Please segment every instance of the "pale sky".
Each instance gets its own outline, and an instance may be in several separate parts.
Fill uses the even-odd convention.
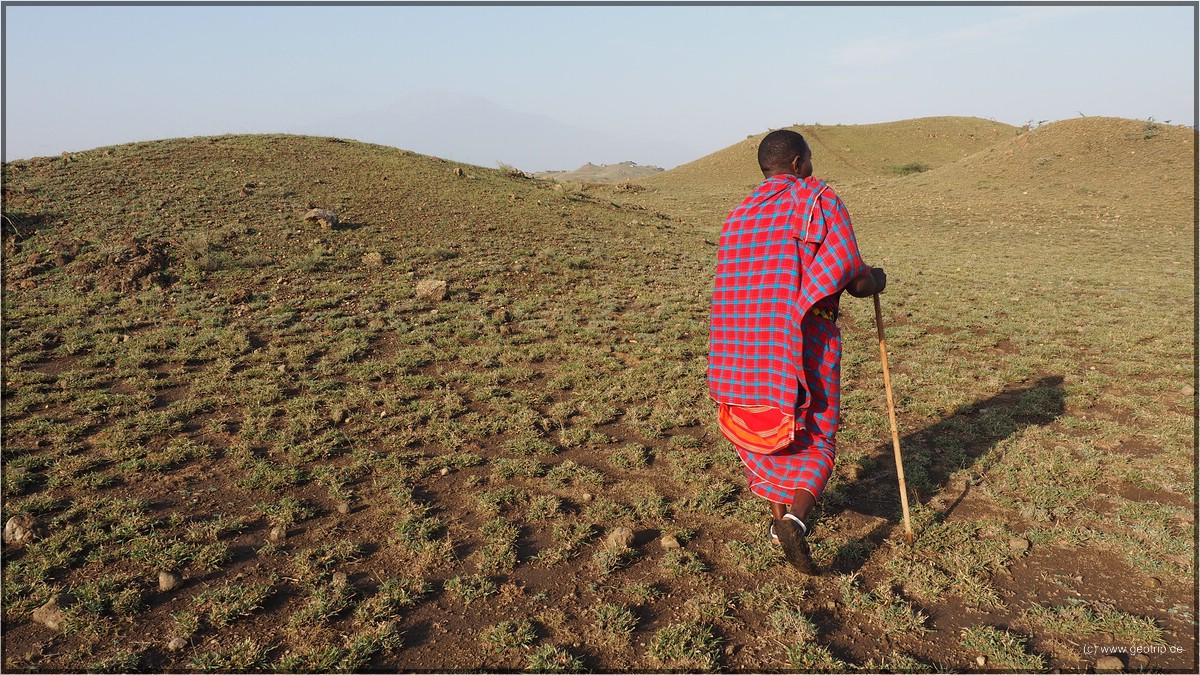
[[[694,158],[629,158],[670,168],[769,129],[799,123],[862,124],[931,116],[977,116],[1016,125],[1086,116],[1113,116],[1194,125],[1196,105],[1196,5],[849,6],[808,5],[728,6],[335,6],[264,5],[218,6],[43,6],[6,2],[4,6],[4,160],[13,160],[141,140],[230,133],[293,133],[322,120],[383,108],[415,92],[436,88],[484,98],[514,111],[543,115],[565,124],[624,137],[669,141],[694,150]]]

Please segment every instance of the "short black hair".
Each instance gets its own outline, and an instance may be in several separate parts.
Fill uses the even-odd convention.
[[[758,148],[758,161],[761,169],[766,172],[788,168],[792,160],[797,156],[802,157],[809,152],[809,146],[802,135],[794,131],[786,129],[780,129],[769,133],[761,141]]]

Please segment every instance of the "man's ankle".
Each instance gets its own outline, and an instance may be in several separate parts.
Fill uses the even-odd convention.
[[[806,523],[800,518],[796,515],[792,513],[787,513],[784,517],[795,522],[800,526],[802,533],[806,536],[808,532],[808,527]]]

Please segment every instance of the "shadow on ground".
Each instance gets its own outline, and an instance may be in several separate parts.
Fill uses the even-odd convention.
[[[986,460],[986,455],[1002,441],[1029,427],[1049,425],[1063,414],[1065,395],[1062,376],[1048,376],[1036,381],[1008,389],[987,399],[962,406],[944,420],[905,435],[900,440],[910,509],[929,500],[947,487],[951,475],[964,468],[982,476],[990,466]],[[829,517],[849,511],[886,520],[864,537],[863,543],[873,548],[879,546],[903,519],[892,445],[890,441],[874,448],[870,456],[877,462],[871,470],[862,472],[857,479],[843,487],[835,500],[828,500],[822,517]],[[834,572],[854,572],[861,564],[861,560],[839,560],[834,562]],[[957,508],[970,489],[970,481],[942,512],[947,517]]]

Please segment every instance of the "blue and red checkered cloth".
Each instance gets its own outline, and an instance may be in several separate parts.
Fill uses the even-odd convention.
[[[851,280],[869,270],[859,252],[848,212],[834,191],[821,180],[783,174],[767,179],[728,216],[721,233],[711,317],[708,379],[711,396],[720,404],[743,406],[770,406],[796,418],[796,440],[789,449],[769,456],[740,450],[752,488],[757,494],[787,504],[795,487],[806,487],[818,497],[832,467],[840,399],[840,336],[835,321],[840,293]],[[788,493],[787,500],[774,498],[781,490]]]

